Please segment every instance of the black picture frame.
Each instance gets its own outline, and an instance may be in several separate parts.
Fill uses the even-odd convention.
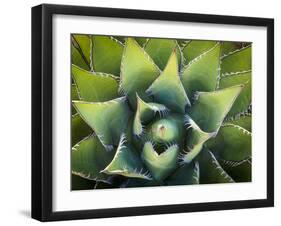
[[[32,8],[32,218],[42,221],[71,220],[76,219],[114,217],[142,215],[203,211],[266,207],[274,206],[274,19],[262,18],[210,15],[184,13],[123,9],[57,5],[43,4]],[[52,112],[53,108],[52,97],[52,89],[53,85],[52,72],[52,19],[55,14],[105,17],[118,18],[149,19],[153,20],[174,21],[219,24],[236,25],[259,26],[267,28],[267,140],[267,198],[254,200],[217,202],[153,206],[86,210],[55,212],[52,209]]]

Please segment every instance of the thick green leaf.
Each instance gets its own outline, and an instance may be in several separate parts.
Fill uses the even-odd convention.
[[[113,159],[107,167],[103,170],[101,171],[103,172],[110,175],[121,175],[126,177],[139,178],[150,180],[151,180],[151,177],[149,173],[145,168],[140,157],[138,152],[131,146],[127,143],[126,139],[124,134],[120,137],[120,141],[117,150]]]
[[[71,177],[71,190],[85,190],[94,189],[96,183],[95,181],[86,179],[76,175],[72,174]]]
[[[221,72],[222,74],[234,72],[238,72],[251,70],[251,58],[252,52],[251,45],[242,48],[232,52],[227,55],[223,56],[221,59]]]
[[[77,86],[74,84],[72,84],[71,87],[71,100],[78,100],[80,99],[78,93]],[[71,108],[72,115],[76,113],[76,111],[74,107],[72,106],[71,105],[72,109]]]
[[[252,118],[251,114],[247,114],[243,115],[239,115],[237,118],[237,116],[233,118],[227,119],[229,120],[225,123],[230,123],[236,125],[237,125],[249,131],[250,133],[252,130]]]
[[[233,183],[234,181],[224,170],[219,163],[211,151],[204,149],[199,156],[198,161],[199,161],[200,177],[200,184],[225,183]]]
[[[232,124],[226,124],[222,125],[215,139],[209,141],[207,147],[212,150],[214,154],[220,158],[225,160],[234,161],[240,161],[249,158],[251,155],[251,133],[245,129],[239,126]]]
[[[213,132],[217,131],[223,121],[225,117],[228,113],[237,97],[240,93],[243,88],[243,85],[239,85],[211,92],[201,92],[197,93],[197,96],[194,104],[190,110],[189,108],[189,114],[192,119],[196,122],[203,131],[208,132]]]
[[[166,179],[166,183],[169,185],[186,185],[199,184],[200,173],[199,170],[199,163],[197,162],[193,163],[193,162],[189,164],[184,164],[177,169],[173,174]]]
[[[84,120],[95,132],[104,146],[108,149],[112,149],[114,144],[118,144],[120,135],[124,132],[127,126],[128,121],[130,114],[131,114],[126,101],[124,97],[118,98],[110,101],[104,102],[92,102],[74,101],[73,103],[77,111]]]
[[[185,46],[189,44],[188,43],[191,41],[189,40],[181,39],[177,39],[177,41],[181,49],[184,49]]]
[[[92,52],[93,66],[95,71],[98,72],[102,72],[112,74],[119,76],[120,72],[120,68],[122,55],[123,51],[123,45],[117,40],[109,36],[92,36]]]
[[[178,113],[185,113],[186,106],[190,106],[190,102],[186,94],[178,73],[178,62],[175,50],[173,51],[166,66],[164,70],[161,74],[152,84],[147,90],[147,93],[153,96],[155,102],[163,104],[171,110]]]
[[[219,72],[220,64],[220,52],[221,46],[219,42],[210,49],[202,54],[187,65],[183,68],[182,77],[182,82],[186,92],[189,98],[191,99],[196,91],[203,91],[205,92],[214,91],[216,88],[220,71]]]
[[[213,47],[216,43],[216,41],[210,41],[196,40],[192,40],[185,46],[183,50],[183,54],[187,62],[188,63],[200,55]]]
[[[84,58],[88,65],[91,65],[91,39],[89,35],[76,34],[72,35],[72,36],[76,42],[79,47]]]
[[[83,120],[78,113],[74,115],[72,115],[71,122],[71,142],[72,146],[76,144],[91,133],[92,131],[92,130]]]
[[[154,117],[157,112],[161,115],[165,115],[168,113],[168,109],[163,105],[155,103],[148,103],[144,102],[137,94],[137,109],[135,114],[133,127],[133,131],[135,135],[140,136],[143,132],[143,127],[144,127],[142,123],[147,123]]]
[[[225,88],[230,87],[234,85],[242,84],[245,86],[244,87],[239,96],[235,101],[232,107],[227,116],[227,117],[231,117],[236,115],[241,112],[245,112],[248,108],[251,103],[252,98],[251,97],[252,88],[251,80],[252,74],[251,76],[251,71],[248,71],[244,72],[231,74],[227,76],[222,77],[219,84],[220,88]]]
[[[117,40],[123,44],[125,43],[125,41],[126,37],[122,36],[113,36],[113,38]]]
[[[136,37],[134,38],[138,43],[139,45],[143,47],[147,42],[148,38],[140,37]]]
[[[149,39],[145,47],[145,51],[150,55],[153,60],[158,66],[162,71],[165,67],[168,61],[170,56],[174,49],[176,49],[176,55],[179,63],[181,60],[180,52],[179,45],[178,47],[176,40],[164,39],[152,38],[154,39]]]
[[[241,48],[242,47],[242,43],[240,42],[239,42],[223,41],[222,44],[221,56],[223,56],[229,54],[229,53]]]
[[[133,38],[127,38],[126,43],[123,55],[121,67],[121,88],[124,93],[128,95],[131,103],[136,108],[136,91],[143,99],[145,96],[145,91],[149,86],[158,76],[160,72],[158,68],[150,57],[137,43]]]
[[[101,181],[108,181],[109,176],[105,174],[100,172],[102,170],[108,165],[113,158],[115,152],[111,151],[111,152],[105,150],[105,149],[96,136],[92,135],[87,137],[72,148],[71,157],[71,163],[72,173],[87,179]]]
[[[221,165],[224,169],[235,181],[236,182],[251,182],[252,180],[252,168],[251,159],[247,159],[240,162],[233,162],[219,161]]]
[[[185,123],[188,127],[188,131],[186,141],[187,139],[187,152],[184,152],[180,154],[180,160],[184,163],[189,163],[199,154],[203,147],[203,144],[208,140],[216,135],[216,133],[215,132],[211,133],[207,133],[201,130],[197,124],[187,115],[186,116]]]
[[[113,76],[108,74],[91,72],[86,71],[74,65],[72,65],[72,74],[79,91],[80,96],[81,100],[88,101],[97,102],[101,102],[110,100],[114,99],[119,96],[118,95],[118,83],[117,78]]]
[[[78,49],[74,46],[73,42],[72,41],[71,50],[71,60],[72,64],[74,64],[86,70],[90,70],[90,67],[82,56]]]
[[[145,164],[156,181],[160,181],[164,180],[167,176],[169,176],[172,171],[174,171],[177,166],[177,157],[179,152],[179,148],[178,145],[172,145],[166,148],[166,150],[160,154],[158,154],[154,148],[152,143],[147,141],[144,145],[142,153],[142,158]]]

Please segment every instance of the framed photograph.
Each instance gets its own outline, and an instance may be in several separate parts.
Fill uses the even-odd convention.
[[[136,10],[43,4],[32,8],[32,217],[41,221],[46,221],[156,214],[263,207],[274,206],[274,23],[273,19]]]

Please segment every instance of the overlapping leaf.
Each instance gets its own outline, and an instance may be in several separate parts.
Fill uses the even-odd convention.
[[[251,70],[251,51],[252,53],[251,45],[249,45],[247,46],[229,53],[221,58],[221,72],[222,74],[234,72],[238,72]]]
[[[251,133],[245,129],[237,125],[231,124],[225,124],[220,128],[219,132],[214,140],[210,140],[208,144],[208,146],[219,158],[230,161],[241,161],[250,157],[251,155]]]
[[[228,113],[237,97],[240,93],[243,88],[243,85],[239,85],[211,92],[199,92],[197,95],[196,100],[193,106],[189,111],[189,115],[199,126],[203,131],[208,132],[212,132],[217,131],[223,121],[225,117]]]
[[[177,165],[177,157],[179,152],[179,148],[178,145],[172,145],[168,147],[165,151],[160,154],[158,154],[154,148],[152,143],[147,141],[144,145],[142,153],[142,158],[145,164],[151,173],[153,177],[156,181],[160,181],[164,179],[176,169]]]
[[[200,184],[224,183],[233,183],[234,181],[226,172],[221,166],[217,160],[212,152],[206,149],[204,149],[198,158],[200,171]]]
[[[146,100],[145,96],[145,91],[149,86],[158,76],[160,72],[159,69],[152,60],[146,52],[138,45],[136,41],[129,37],[126,41],[125,47],[122,60],[121,69],[121,85],[120,83],[121,88],[124,92],[129,98],[132,105],[136,108],[136,93],[138,93],[140,97]]]
[[[165,69],[161,74],[152,84],[147,90],[147,93],[153,96],[155,102],[163,104],[171,110],[178,113],[185,113],[186,106],[190,106],[190,102],[186,94],[178,73],[178,62],[175,50],[174,50],[171,55]]]
[[[86,71],[74,65],[72,65],[72,74],[75,82],[79,91],[79,93],[81,100],[85,101],[100,102],[106,101],[114,99],[118,97],[118,83],[117,78],[111,75],[102,73],[98,73]]]
[[[192,98],[196,91],[204,91],[206,92],[213,91],[216,89],[218,78],[220,71],[220,54],[221,44],[217,43],[216,45],[212,44],[213,47],[209,49],[200,55],[183,68],[182,77],[182,82],[186,92],[189,98]]]
[[[251,76],[251,71],[246,71],[244,72],[240,72],[232,74],[230,74],[221,78],[219,84],[220,88],[225,88],[230,87],[236,85],[243,84],[244,86],[239,96],[235,101],[232,107],[227,116],[227,117],[231,117],[243,112],[247,111],[248,108],[251,103],[251,96],[252,88],[251,90],[252,83],[251,85],[251,80],[252,74]]]
[[[189,42],[185,45],[185,46],[183,50],[183,54],[187,62],[188,63],[200,55],[213,47],[216,43],[216,41],[209,41],[197,40],[193,40]]]
[[[120,135],[124,132],[127,125],[128,120],[131,113],[124,97],[118,98],[110,101],[104,102],[92,102],[74,101],[73,103],[77,111],[83,119],[95,132],[104,146],[109,149],[112,149],[114,145],[118,144]]]
[[[102,170],[108,165],[114,156],[114,152],[110,152],[106,150],[97,137],[93,135],[87,137],[72,148],[71,157],[72,173],[81,177],[92,180],[103,181],[107,182],[109,176],[105,174],[99,172]]]
[[[124,135],[122,135],[120,139],[120,141],[117,150],[113,159],[107,167],[103,170],[101,171],[109,175],[121,175],[126,177],[139,178],[144,179],[151,180],[151,176],[150,175],[143,164],[141,159],[138,153],[132,146],[127,144],[126,139]]]
[[[78,46],[78,47],[81,51],[81,56],[82,54],[85,61],[86,61],[87,65],[91,65],[91,39],[89,35],[77,34],[73,34],[72,36],[74,40]]]
[[[205,142],[216,135],[216,133],[215,132],[209,133],[202,131],[196,123],[187,115],[186,116],[185,123],[187,127],[188,131],[187,136],[187,152],[181,153],[180,160],[184,163],[189,163],[199,154],[202,149]]]
[[[145,47],[145,51],[150,55],[153,60],[158,66],[162,71],[165,67],[169,59],[172,52],[176,49],[176,55],[179,63],[181,62],[180,49],[175,40],[167,39],[161,39],[153,38],[148,41]]]
[[[143,133],[143,129],[144,125],[141,123],[147,123],[155,116],[157,112],[161,115],[165,115],[169,110],[164,105],[155,103],[148,103],[144,102],[137,94],[137,109],[135,114],[133,127],[133,131],[135,135],[139,136]]]
[[[179,167],[172,175],[167,178],[166,183],[169,185],[186,185],[199,184],[200,172],[199,168],[199,164],[196,160],[196,162],[189,164],[184,164]]]
[[[78,113],[74,115],[72,115],[71,122],[71,140],[72,146],[76,144],[91,133],[92,131],[92,130],[83,120]]]
[[[120,68],[122,55],[123,51],[123,47],[122,43],[112,37],[104,36],[92,36],[92,55],[94,71],[98,72],[102,72],[112,74],[116,76],[119,76],[120,72]]]

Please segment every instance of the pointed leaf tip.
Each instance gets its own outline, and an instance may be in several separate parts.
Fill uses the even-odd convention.
[[[149,180],[151,180],[151,177],[149,173],[144,166],[142,162],[140,157],[135,149],[127,143],[126,138],[123,133],[123,135],[121,135],[119,144],[117,150],[113,159],[109,164],[102,172],[107,174],[114,175],[121,175],[127,177],[144,179]]]
[[[119,98],[105,102],[93,102],[73,101],[73,105],[74,105],[77,111],[84,120],[95,132],[104,146],[110,148],[114,145],[118,144],[120,135],[125,131],[131,113],[124,97]]]
[[[220,56],[221,44],[217,43],[211,48],[204,52],[196,58],[191,61],[188,65],[184,67],[182,74],[182,82],[186,92],[189,98],[192,98],[195,92],[200,91],[208,92],[216,90],[217,82],[219,77],[220,71]]]
[[[178,71],[178,62],[175,51],[174,53],[173,51],[164,70],[161,74],[152,84],[147,90],[146,92],[153,96],[155,101],[159,103],[163,104],[172,110],[178,113],[185,113],[186,106],[190,106],[190,102],[186,94],[183,86],[180,79]]]
[[[176,168],[177,164],[177,157],[179,152],[179,148],[178,145],[173,145],[169,147],[163,152],[159,154],[155,151],[152,143],[147,141],[144,145],[142,154],[142,158],[145,164],[150,171],[152,175],[155,180],[160,181],[164,179]]]
[[[128,95],[131,104],[136,108],[136,98],[135,94],[136,92],[142,97],[146,96],[145,91],[149,86],[158,76],[160,72],[159,68],[155,64],[148,54],[141,48],[135,40],[131,38],[127,38],[126,41],[122,59],[121,66],[121,77],[120,86],[124,93]]]
[[[234,102],[242,90],[245,85],[237,85],[231,87],[211,92],[199,92],[196,97],[195,102],[191,109],[189,110],[189,114],[193,120],[197,123],[202,130],[208,132],[213,132],[217,131],[226,116],[231,108]]]

